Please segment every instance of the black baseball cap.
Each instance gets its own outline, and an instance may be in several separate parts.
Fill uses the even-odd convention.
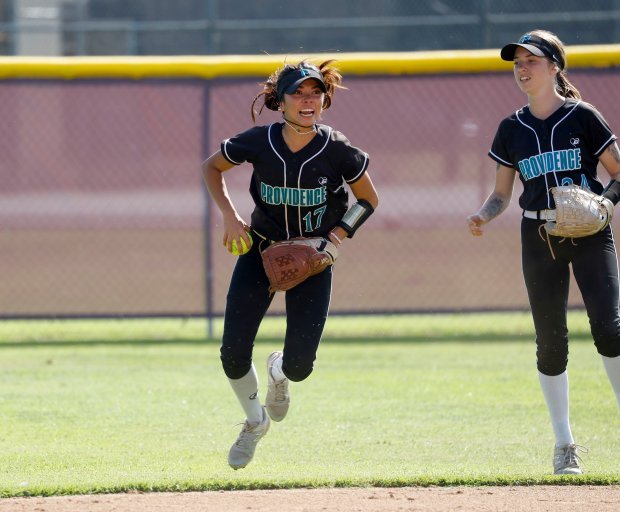
[[[327,88],[324,82],[323,76],[319,69],[314,66],[302,66],[298,67],[292,67],[284,69],[278,78],[277,85],[277,94],[279,102],[283,98],[284,94],[291,94],[295,92],[301,83],[308,79],[312,78],[318,81],[318,87],[325,93],[327,92]]]
[[[556,48],[549,42],[545,39],[533,34],[526,34],[521,37],[517,43],[511,43],[503,47],[501,51],[501,59],[508,61],[513,61],[517,47],[522,47],[534,55],[540,57],[546,57],[550,59],[558,65],[560,69],[564,69],[565,63],[562,57]]]

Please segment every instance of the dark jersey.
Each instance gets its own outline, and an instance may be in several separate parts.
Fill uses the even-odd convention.
[[[328,126],[317,124],[317,135],[299,152],[291,153],[282,136],[283,123],[275,123],[268,126],[254,127],[222,142],[221,147],[222,154],[230,162],[237,165],[247,161],[254,167],[249,190],[256,205],[250,220],[255,231],[269,239],[277,241],[297,237],[325,236],[341,219],[348,208],[348,193],[344,185],[354,183],[364,175],[369,164],[368,154],[351,145],[344,135]]]
[[[597,177],[598,158],[608,146],[615,141],[616,137],[600,113],[591,105],[575,99],[568,99],[561,107],[544,121],[534,117],[526,106],[503,120],[500,124],[488,156],[500,164],[518,170],[524,189],[519,201],[520,207],[525,210],[537,210],[554,208],[552,194],[548,191],[551,187],[575,184],[599,194],[603,191],[603,186]]]

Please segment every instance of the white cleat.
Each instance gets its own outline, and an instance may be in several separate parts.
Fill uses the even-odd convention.
[[[276,381],[272,375],[272,367],[275,360],[281,356],[281,352],[274,352],[267,358],[268,389],[265,402],[265,407],[269,415],[272,420],[278,422],[283,420],[287,414],[290,405],[289,382],[286,378],[280,381]]]
[[[263,407],[263,420],[258,423],[250,423],[246,421],[237,439],[229,451],[228,462],[231,467],[236,470],[246,467],[250,462],[254,455],[258,441],[268,432],[270,425],[270,420]]]
[[[585,447],[575,444],[570,444],[560,447],[556,447],[554,451],[554,474],[559,475],[578,475],[583,473],[582,469],[580,465],[581,459],[577,452],[578,451],[586,452],[588,451]]]

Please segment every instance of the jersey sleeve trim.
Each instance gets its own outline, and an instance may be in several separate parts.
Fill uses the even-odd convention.
[[[488,156],[498,163],[507,167],[513,168],[513,164],[504,160],[491,151],[489,151]]]
[[[353,183],[360,179],[367,169],[369,161],[367,153],[364,153],[364,158],[360,172],[350,180],[346,180],[346,183],[349,184]]]
[[[618,139],[617,138],[613,133],[610,138],[596,151],[594,152],[594,156],[599,157],[610,144],[611,144]]]
[[[221,147],[223,156],[231,163],[235,165],[240,165],[244,162],[238,162],[231,158],[228,153],[227,149],[226,149],[228,144],[230,143],[230,139],[225,139],[222,143]]]

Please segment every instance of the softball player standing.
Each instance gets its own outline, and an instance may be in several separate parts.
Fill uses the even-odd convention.
[[[367,171],[369,160],[366,153],[351,145],[344,135],[328,126],[319,123],[323,109],[330,108],[335,90],[340,85],[342,77],[329,60],[318,67],[302,60],[298,65],[287,65],[270,76],[252,104],[252,119],[255,120],[254,106],[261,96],[267,109],[282,112],[282,122],[252,128],[222,142],[220,150],[209,157],[202,166],[204,180],[211,196],[223,215],[224,228],[223,243],[231,251],[233,240],[239,247],[242,239],[251,249],[239,257],[232,276],[227,298],[221,356],[224,371],[246,415],[246,420],[237,440],[230,449],[228,463],[234,469],[243,468],[252,460],[257,442],[269,431],[270,419],[281,422],[289,408],[289,381],[302,381],[310,375],[328,313],[332,282],[332,266],[285,292],[287,326],[283,350],[271,354],[267,360],[268,388],[264,407],[260,404],[257,373],[252,360],[252,353],[255,336],[273,298],[261,259],[261,251],[273,242],[298,237],[325,237],[338,246],[353,235],[378,206],[378,196]],[[255,206],[249,224],[238,214],[227,192],[223,173],[244,162],[252,163],[250,190]],[[347,184],[357,201],[349,208]]]
[[[514,74],[518,87],[527,95],[528,104],[502,121],[499,126],[489,155],[497,164],[495,188],[478,211],[467,218],[471,234],[482,236],[482,226],[503,212],[510,202],[517,173],[525,189],[518,200],[523,212],[521,228],[523,272],[536,332],[538,378],[550,414],[555,440],[553,467],[555,474],[582,474],[578,450],[583,448],[575,443],[569,421],[568,377],[567,373],[568,353],[567,308],[570,264],[584,301],[595,343],[620,406],[620,332],[618,267],[611,226],[591,236],[568,240],[548,235],[543,227],[547,220],[556,220],[551,187],[575,184],[608,198],[615,205],[620,197],[620,155],[615,136],[602,116],[593,106],[582,101],[579,92],[566,78],[566,54],[562,42],[552,33],[540,29],[527,33],[516,43],[506,45],[501,51],[502,60],[514,60]],[[605,190],[597,176],[597,166],[600,162],[612,178]]]

